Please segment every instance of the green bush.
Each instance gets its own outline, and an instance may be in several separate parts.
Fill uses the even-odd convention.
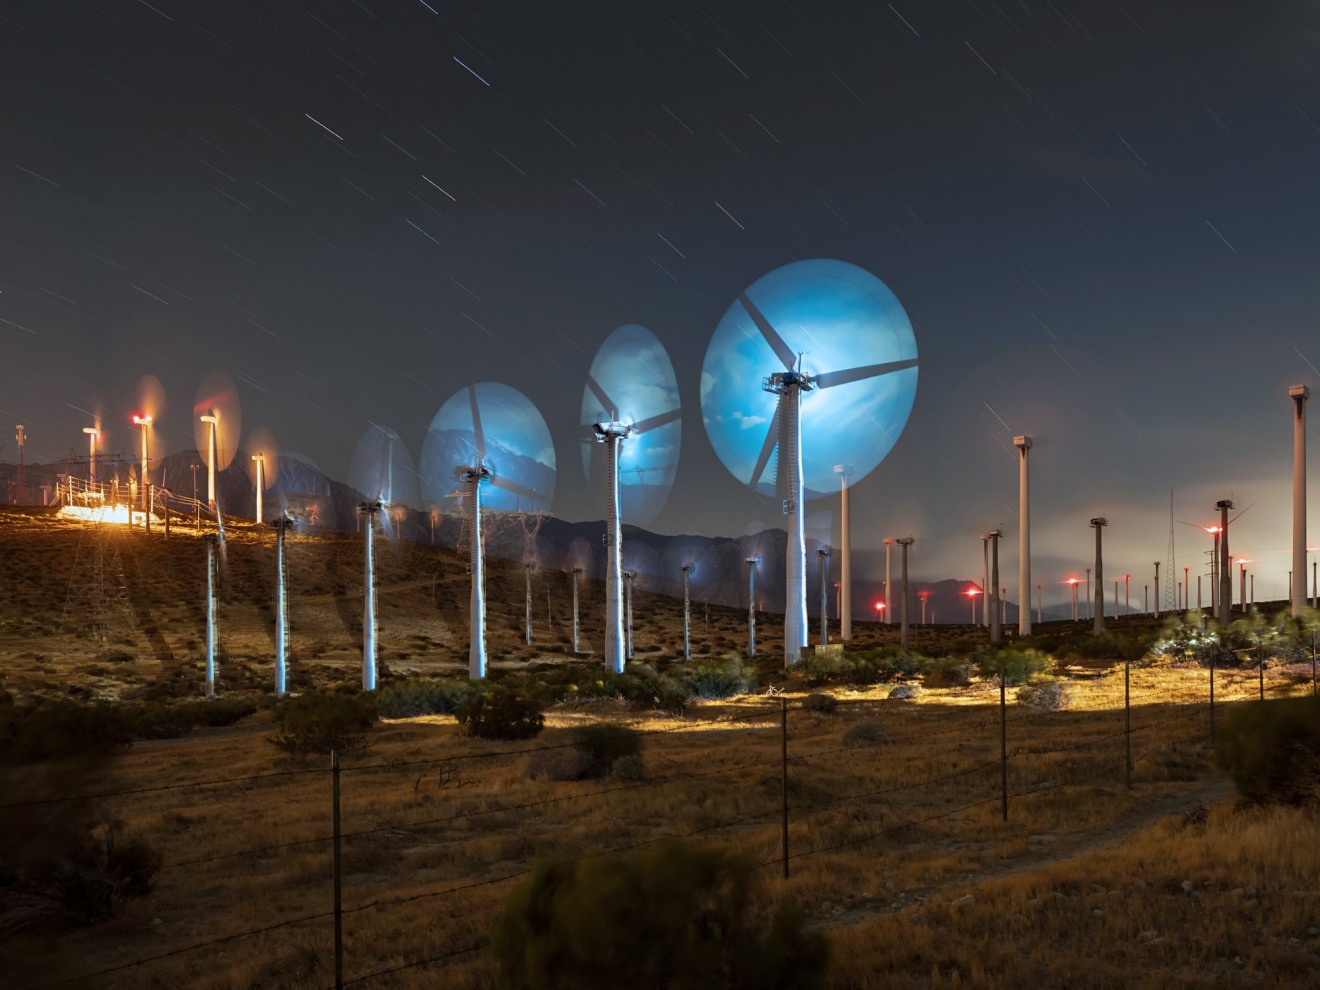
[[[512,894],[494,932],[490,953],[497,967],[496,985],[504,990],[565,990],[587,987],[671,988],[678,990],[747,990],[766,988],[812,988],[822,986],[828,960],[828,941],[822,933],[806,931],[801,910],[782,902],[766,927],[751,921],[751,873],[742,861],[726,853],[673,840],[626,858],[539,861],[529,881]]]
[[[1243,798],[1254,803],[1278,803],[1299,804],[1315,801],[1320,795],[1320,699],[1313,696],[1251,702],[1229,709],[1216,738],[1215,765],[1228,774]]]
[[[327,754],[336,750],[341,756],[359,754],[367,748],[367,734],[378,718],[373,695],[360,693],[310,693],[290,698],[275,709],[275,720],[278,728],[271,738],[272,745],[300,759],[310,754]]]
[[[965,660],[950,656],[929,659],[922,672],[922,683],[928,687],[965,687],[971,684],[973,679],[973,667]]]
[[[838,702],[834,696],[826,693],[814,692],[804,698],[801,706],[804,711],[810,711],[827,715],[832,714],[837,710]]]
[[[455,713],[459,722],[469,734],[480,738],[513,740],[531,738],[540,733],[545,725],[541,702],[506,685],[497,684],[471,695],[458,706]]]
[[[725,698],[746,693],[752,687],[743,671],[741,662],[736,659],[727,662],[705,661],[676,668],[676,680],[687,687],[693,696],[705,699]]]
[[[474,691],[470,681],[450,679],[409,679],[393,681],[380,689],[377,695],[377,713],[385,718],[404,718],[430,714],[452,714]]]
[[[1023,684],[1036,674],[1051,673],[1057,664],[1052,656],[1029,649],[1025,650],[1009,648],[992,649],[982,647],[974,657],[979,674],[985,678],[1004,676],[1005,683],[1011,685]]]
[[[596,723],[577,727],[570,731],[574,746],[590,755],[601,776],[608,774],[619,758],[641,755],[643,736],[635,729],[610,723]]]
[[[1072,698],[1071,687],[1067,682],[1054,679],[1048,679],[1025,685],[1019,688],[1016,696],[1017,702],[1038,711],[1049,712],[1065,710],[1070,706]]]

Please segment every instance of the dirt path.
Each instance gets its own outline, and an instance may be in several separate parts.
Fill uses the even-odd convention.
[[[885,896],[886,900],[862,904],[816,922],[818,927],[833,927],[859,924],[872,918],[900,912],[941,900],[951,901],[970,893],[987,880],[1031,873],[1061,862],[1109,848],[1167,817],[1186,814],[1199,806],[1207,806],[1225,799],[1234,792],[1231,780],[1215,778],[1129,809],[1103,828],[1081,833],[1046,838],[1026,854],[985,865],[977,874],[954,877],[919,888]]]

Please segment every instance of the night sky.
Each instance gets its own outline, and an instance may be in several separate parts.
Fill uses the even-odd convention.
[[[339,479],[372,423],[395,429],[416,463],[432,416],[457,392],[476,382],[499,382],[524,392],[548,424],[559,466],[552,511],[569,520],[601,518],[602,497],[583,472],[580,417],[586,374],[601,343],[623,324],[643,325],[668,349],[683,405],[681,453],[671,498],[650,527],[660,532],[734,536],[783,523],[777,502],[738,483],[716,457],[700,416],[700,372],[716,325],[741,292],[778,266],[814,257],[844,260],[883,279],[912,319],[921,378],[907,428],[886,459],[852,490],[859,570],[884,536],[914,535],[912,570],[919,578],[979,577],[982,531],[1005,528],[1004,582],[1016,596],[1017,432],[1033,435],[1034,578],[1063,602],[1061,580],[1090,562],[1093,514],[1108,516],[1106,573],[1132,571],[1137,589],[1167,552],[1170,488],[1178,519],[1207,524],[1220,497],[1250,508],[1234,528],[1233,553],[1256,559],[1257,597],[1286,594],[1291,492],[1291,383],[1320,384],[1320,13],[1309,3],[1113,2],[520,3],[52,0],[0,6],[4,101],[0,141],[0,414],[8,418],[0,460],[14,461],[13,423],[26,424],[29,462],[85,451],[81,428],[99,417],[109,449],[133,450],[141,377],[154,374],[165,389],[157,436],[169,451],[193,447],[193,407],[207,372],[220,369],[238,386],[244,437],[259,427]],[[1200,564],[1209,539],[1178,524],[1178,564]],[[806,511],[836,516],[837,500],[814,500]]]

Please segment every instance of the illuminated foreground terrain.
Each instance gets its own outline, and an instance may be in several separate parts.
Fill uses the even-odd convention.
[[[583,696],[550,708],[544,733],[521,743],[471,739],[446,715],[382,723],[341,770],[344,978],[353,987],[490,987],[494,968],[483,950],[501,904],[541,853],[607,858],[676,835],[736,851],[756,873],[759,911],[786,894],[799,902],[835,947],[830,986],[1136,987],[1216,985],[1313,986],[1320,978],[1320,932],[1314,892],[1320,887],[1320,823],[1313,808],[1236,809],[1229,784],[1210,769],[1208,671],[1195,667],[1133,667],[1130,735],[1125,730],[1123,665],[1088,663],[1063,668],[1073,703],[1061,712],[1027,707],[1008,689],[1002,763],[999,693],[994,682],[917,689],[913,701],[888,699],[892,686],[813,688],[800,677],[778,678],[772,656],[748,696],[691,703],[683,717]],[[269,744],[270,629],[267,534],[231,534],[222,610],[222,693],[258,699],[258,710],[234,726],[138,744],[103,765],[5,769],[6,822],[33,827],[79,815],[156,848],[162,864],[154,889],[107,922],[81,929],[19,928],[0,941],[7,987],[333,987],[332,780],[326,758],[290,761]],[[169,547],[127,534],[120,549],[141,564],[128,583],[134,624],[60,627],[80,530],[4,516],[3,668],[6,691],[124,699],[200,693],[200,541],[172,535]],[[463,667],[465,575],[450,553],[402,545],[381,553],[382,642],[386,667],[426,674]],[[304,542],[292,609],[296,688],[357,683],[354,540],[349,536]],[[557,781],[530,774],[564,748],[574,727],[593,720],[623,723],[643,732],[642,764],[597,780]],[[563,661],[563,596],[549,603],[558,625],[533,630],[549,647],[521,645],[521,572],[492,574],[492,649],[497,675]],[[741,612],[697,609],[699,654],[734,655],[745,640]],[[678,607],[651,608],[639,643],[646,658],[671,659],[681,638]],[[1216,714],[1259,691],[1255,670],[1219,671]],[[1274,667],[1266,677],[1267,696],[1310,691],[1309,669]],[[916,645],[935,654],[985,634],[959,628],[921,630]],[[787,773],[787,879],[782,841]]]

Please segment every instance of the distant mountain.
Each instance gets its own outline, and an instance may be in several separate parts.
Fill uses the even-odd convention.
[[[758,558],[755,591],[760,610],[783,612],[786,532],[777,529],[735,538],[686,535],[668,536],[624,525],[624,568],[635,573],[637,590],[674,596],[682,595],[682,565],[691,564],[690,587],[693,600],[744,608],[748,605],[748,557]],[[535,528],[534,553],[538,568],[566,571],[579,566],[588,577],[603,578],[605,570],[604,522],[570,522],[553,517],[488,510],[483,513],[486,553],[505,560],[523,560],[529,544],[528,530]],[[264,498],[264,516],[274,518],[281,508],[303,524],[349,531],[359,528],[359,506],[366,496],[345,484],[330,478],[302,457],[292,454],[280,457],[277,476]],[[974,616],[966,589],[980,585],[978,580],[910,581],[909,623],[922,622],[922,593],[926,594],[926,620],[933,624],[968,623]],[[463,527],[456,499],[433,512],[394,506],[387,537],[451,547],[457,546]],[[871,575],[854,580],[853,613],[856,620],[872,620],[880,614],[873,606],[884,599],[883,548],[853,548],[853,573]],[[217,474],[217,494],[224,514],[248,518],[255,517],[255,486],[249,474],[250,455],[240,450],[229,466]],[[183,498],[192,499],[195,467],[198,499],[206,500],[206,468],[196,450],[168,454],[153,470],[153,482]],[[43,485],[52,490],[58,473],[86,474],[86,457],[55,464],[26,465],[28,502],[41,503]],[[819,616],[820,590],[816,541],[807,540],[807,593],[809,614]],[[0,463],[0,494],[16,502],[16,466]],[[830,559],[828,607],[831,616],[837,615],[837,561]],[[99,468],[103,479],[113,469],[126,486],[136,466],[123,462]],[[890,622],[899,622],[897,558],[893,559],[893,606],[886,612]],[[1010,600],[1005,606],[1005,625],[1016,628],[1019,606]],[[1047,607],[1045,619],[1067,619],[1071,605]],[[544,480],[526,464],[525,477]],[[979,623],[982,612],[978,593],[974,619]]]

